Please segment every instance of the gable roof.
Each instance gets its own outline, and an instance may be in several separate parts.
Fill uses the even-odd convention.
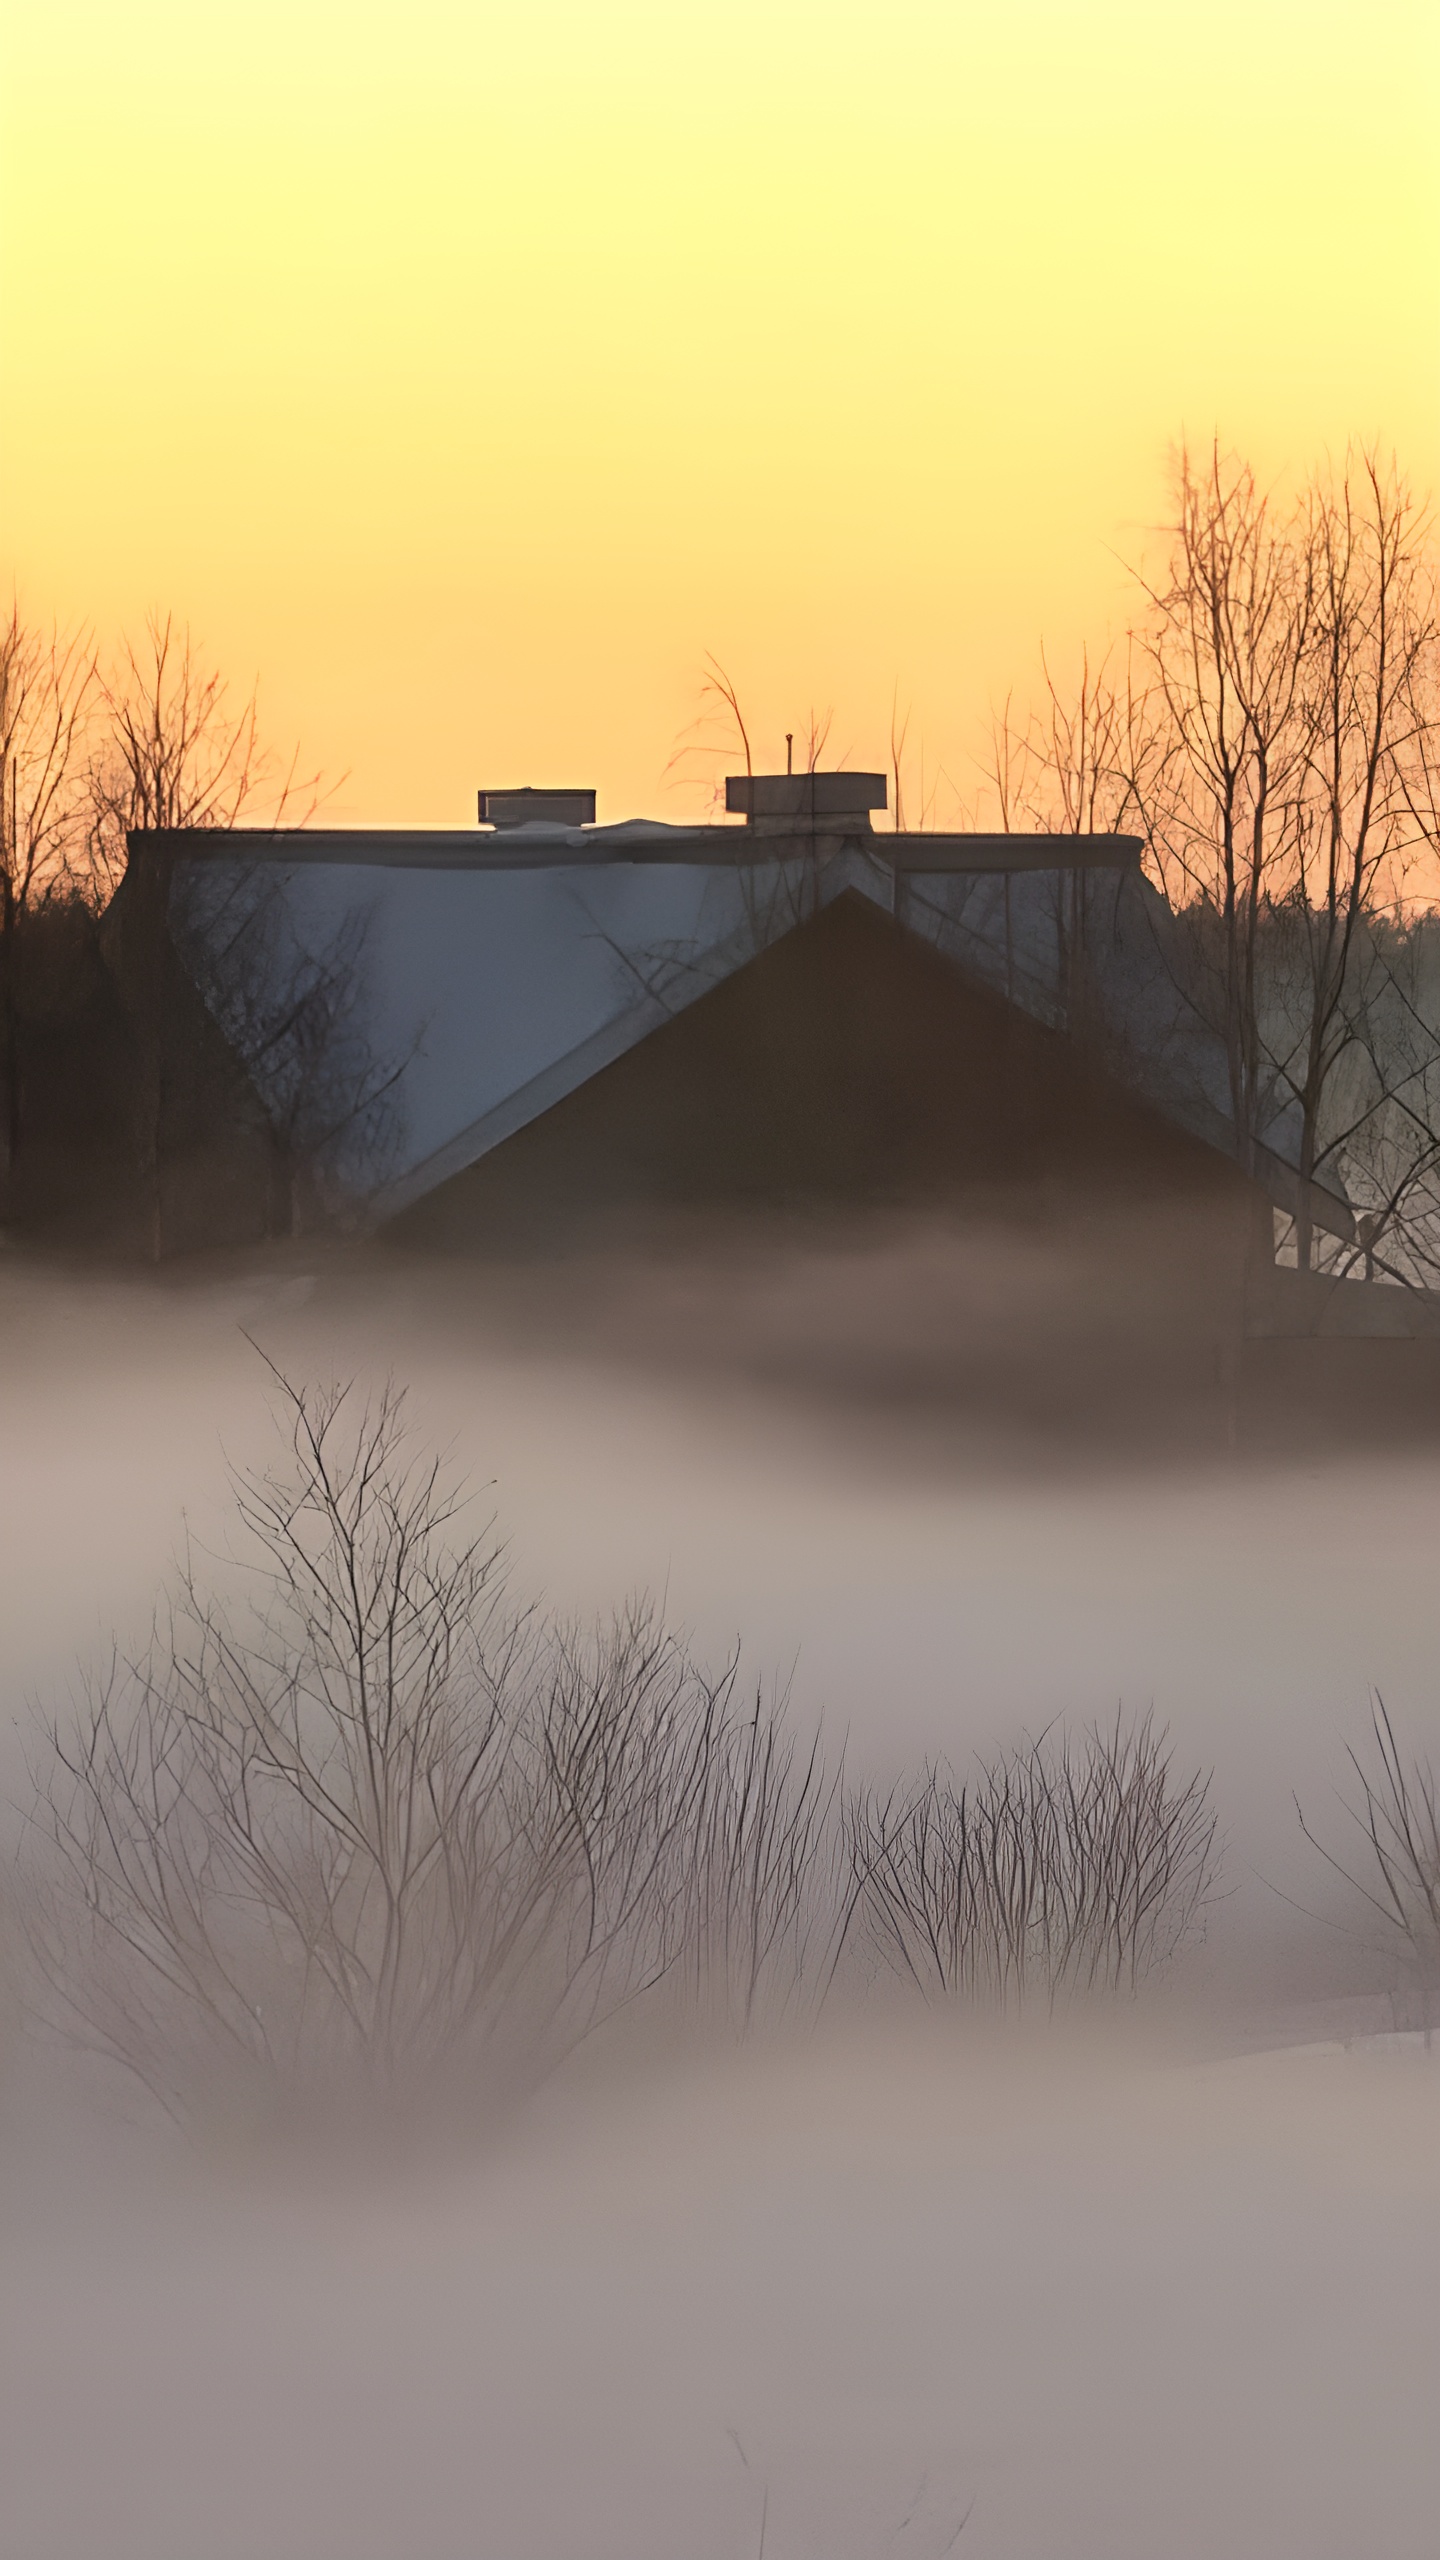
[[[949,1208],[1098,1235],[1097,1219],[1130,1237],[1144,1221],[1153,1260],[1156,1210],[1177,1210],[1186,1236],[1251,1231],[1256,1193],[1230,1160],[1180,1128],[1109,1073],[1103,1061],[1034,1019],[849,886],[513,1133],[402,1209],[393,1224],[404,1239],[472,1251],[630,1235],[734,1210],[791,1213]]]

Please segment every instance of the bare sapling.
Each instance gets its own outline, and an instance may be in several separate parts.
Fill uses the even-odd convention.
[[[1418,2009],[1418,2023],[1429,2035],[1440,2018],[1440,1781],[1430,1760],[1404,1758],[1386,1705],[1377,1692],[1372,1703],[1370,1750],[1347,1750],[1353,1784],[1341,1802],[1358,1838],[1353,1859],[1340,1858],[1318,1840],[1297,1800],[1296,1811],[1306,1840],[1365,1905],[1365,1933],[1380,1943],[1394,1969],[1397,2000],[1406,2012]]]
[[[1112,1727],[1090,1729],[1077,1741],[1050,1732],[978,1767],[972,1780],[958,1785],[948,1770],[932,1764],[911,1789],[854,1796],[847,1812],[852,1875],[869,1938],[884,1958],[931,1999],[965,1999],[1006,2007],[1040,1996],[1052,2005],[1080,1993],[1135,1989],[1169,1961],[1200,1922],[1217,1870],[1217,1824],[1205,1775],[1175,1780],[1167,1738],[1147,1716],[1129,1729],[1118,1716]]]

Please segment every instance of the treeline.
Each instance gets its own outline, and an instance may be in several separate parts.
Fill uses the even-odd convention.
[[[1366,452],[1314,472],[1287,502],[1264,491],[1251,467],[1219,450],[1178,457],[1164,558],[1137,581],[1136,614],[1123,639],[1067,686],[1046,671],[1039,705],[994,719],[985,765],[989,805],[1004,829],[1127,830],[1145,838],[1147,867],[1175,922],[1165,941],[1178,986],[1223,1049],[1236,1154],[1244,1165],[1284,1119],[1294,1131],[1302,1186],[1292,1242],[1296,1261],[1434,1285],[1440,1273],[1440,626],[1432,526],[1395,467]],[[1314,1179],[1345,1189],[1358,1213],[1355,1241],[1342,1246],[1314,1231],[1305,1187]]]

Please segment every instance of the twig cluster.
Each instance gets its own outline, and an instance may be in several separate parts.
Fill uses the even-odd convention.
[[[1217,1820],[1203,1775],[1174,1782],[1166,1739],[1148,1716],[1128,1730],[1118,1715],[1112,1726],[1088,1730],[1080,1739],[1047,1733],[979,1766],[972,1781],[958,1786],[947,1770],[931,1765],[908,1794],[856,1796],[848,1809],[851,1862],[860,1904],[875,1945],[931,1998],[981,1997],[1004,2004],[1104,1988],[1131,1988],[1171,1957],[1198,1920],[1213,1889],[1217,1859]]]

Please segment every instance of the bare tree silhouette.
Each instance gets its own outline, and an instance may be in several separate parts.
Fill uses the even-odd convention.
[[[96,699],[96,665],[88,634],[38,630],[24,621],[16,600],[0,633],[0,1075],[4,1088],[5,1177],[9,1187],[21,1155],[25,1123],[24,1065],[21,1034],[23,946],[29,924],[57,901],[74,899],[83,869],[86,806],[85,775],[90,722]]]
[[[254,861],[192,862],[172,884],[170,922],[177,948],[233,1054],[247,1071],[263,1106],[272,1152],[271,1231],[287,1236],[344,1208],[348,1198],[340,1159],[348,1149],[362,1154],[367,1183],[373,1183],[398,1135],[398,1092],[421,1035],[392,1054],[378,1049],[372,1034],[368,987],[373,911],[354,908],[318,937],[298,923],[283,863],[262,856]]]
[[[277,824],[299,822],[315,808],[317,785],[298,780],[296,761],[284,767],[261,743],[256,692],[232,709],[226,681],[205,665],[188,631],[168,617],[154,616],[140,645],[125,644],[117,670],[99,680],[103,736],[90,768],[90,858],[98,895],[110,899],[105,925],[106,954],[132,1019],[137,1048],[136,1148],[149,1251],[157,1260],[166,1248],[164,1164],[168,1120],[192,1076],[196,997],[174,949],[171,931],[175,852],[164,840],[181,831],[227,829],[261,810]],[[135,835],[157,840],[130,853]]]

